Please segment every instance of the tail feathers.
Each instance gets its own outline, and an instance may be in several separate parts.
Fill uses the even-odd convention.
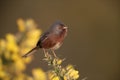
[[[35,48],[34,48],[24,55],[21,57],[25,57],[25,58],[35,53],[39,48],[37,45]]]

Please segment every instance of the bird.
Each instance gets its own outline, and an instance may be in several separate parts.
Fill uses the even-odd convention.
[[[43,49],[44,52],[44,54],[46,49],[50,49],[56,58],[56,55],[54,51],[60,48],[63,43],[64,40],[67,35],[68,29],[68,28],[63,22],[59,21],[55,21],[50,27],[47,31],[42,34],[35,47],[29,51],[24,55],[21,57],[27,57],[31,55],[32,54],[37,53],[35,52],[39,50],[37,49]]]

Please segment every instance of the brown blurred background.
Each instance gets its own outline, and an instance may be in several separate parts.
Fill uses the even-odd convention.
[[[6,33],[10,32],[14,33],[17,32],[17,28],[16,21],[19,18],[27,19],[30,18],[34,19],[41,29],[44,31],[49,28],[49,27],[54,21],[59,20],[63,21],[69,28],[69,32],[67,37],[64,42],[64,44],[60,49],[56,51],[58,56],[62,58],[66,58],[66,60],[64,64],[68,64],[70,63],[74,65],[80,72],[80,79],[87,77],[87,80],[120,80],[120,63],[119,44],[120,40],[119,35],[120,19],[119,6],[120,8],[119,1],[120,0],[68,0],[38,0],[0,0],[0,37],[4,37]],[[42,60],[43,56],[42,51],[41,49],[36,55],[35,53],[34,61],[30,64],[28,66],[27,73],[30,74],[32,68],[38,67],[42,67],[45,70],[49,69],[45,67],[48,65],[44,62]]]

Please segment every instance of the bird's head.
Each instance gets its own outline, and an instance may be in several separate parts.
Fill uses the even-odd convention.
[[[68,28],[64,23],[60,21],[56,21],[51,27],[51,31],[55,33],[56,34],[58,34],[64,31],[67,31],[67,27]]]

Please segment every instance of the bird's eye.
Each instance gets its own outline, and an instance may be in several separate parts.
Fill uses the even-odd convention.
[[[63,29],[63,26],[59,26],[58,29],[61,30]]]
[[[61,29],[61,26],[59,25],[58,24],[56,28],[57,30]]]

